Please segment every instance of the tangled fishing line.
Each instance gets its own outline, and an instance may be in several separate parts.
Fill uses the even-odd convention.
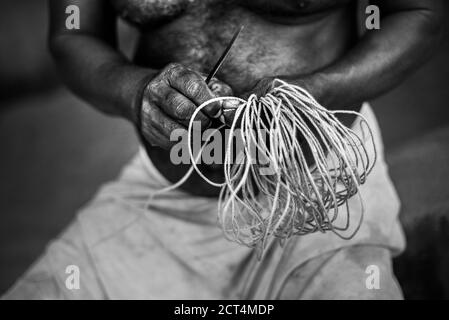
[[[305,89],[276,79],[276,86],[262,98],[252,94],[247,100],[234,97],[220,97],[208,101],[197,108],[191,118],[188,130],[188,146],[192,167],[178,183],[160,191],[177,188],[187,180],[194,170],[208,183],[221,189],[218,204],[218,218],[226,238],[247,246],[264,248],[268,239],[277,238],[282,241],[294,235],[303,235],[319,231],[331,231],[343,238],[351,238],[359,229],[363,216],[363,202],[358,188],[364,183],[376,160],[376,153],[373,136],[366,119],[357,112],[342,110],[332,111],[322,107]],[[199,169],[197,164],[207,140],[198,154],[194,155],[191,147],[193,123],[197,114],[210,103],[228,99],[238,100],[239,104],[235,109],[235,118],[229,130],[224,161],[224,183],[219,183],[209,180]],[[359,196],[362,212],[358,225],[349,236],[344,236],[341,232],[348,230],[351,218],[348,201],[355,194]],[[359,117],[362,130],[362,138],[336,118],[336,114],[352,114]],[[236,159],[232,157],[235,138],[239,138],[243,146]],[[374,151],[371,160],[365,143],[368,139]],[[268,138],[262,137],[262,132],[268,132]],[[267,160],[261,165],[261,155]],[[367,128],[368,135],[366,138],[363,127]]]

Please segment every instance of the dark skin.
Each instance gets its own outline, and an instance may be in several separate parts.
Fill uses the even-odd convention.
[[[210,0],[195,1],[115,0],[50,0],[51,18],[50,47],[63,79],[73,91],[101,111],[126,118],[137,127],[149,155],[157,168],[169,180],[176,183],[188,169],[189,165],[172,165],[169,156],[169,148],[175,143],[169,139],[172,130],[186,127],[193,110],[203,102],[216,96],[232,94],[245,97],[252,93],[263,95],[273,86],[273,79],[277,77],[306,88],[321,104],[330,109],[348,109],[357,110],[362,102],[376,97],[397,85],[429,57],[439,43],[442,27],[442,0],[380,0],[371,2],[381,9],[381,29],[366,32],[360,39],[356,31],[356,2],[348,0],[310,0],[306,1],[284,0],[275,1],[261,0],[248,1]],[[116,21],[120,14],[140,29],[141,37],[133,62],[126,59],[117,49]],[[242,23],[245,29],[214,81],[219,90],[213,90],[203,81],[234,32]],[[206,184],[199,176],[194,175],[182,187],[193,194],[205,196],[216,196],[219,190]],[[81,13],[81,30],[67,30],[65,26],[65,7],[72,4],[78,5]],[[203,128],[210,126],[222,106],[218,103],[212,105],[199,115]],[[213,181],[222,181],[222,171],[218,168],[201,166]],[[342,118],[345,124],[350,125],[351,119]]]

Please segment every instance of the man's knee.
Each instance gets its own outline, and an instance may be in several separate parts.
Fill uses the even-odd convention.
[[[392,271],[390,251],[384,248],[372,246],[353,246],[332,252],[313,259],[298,267],[288,278],[280,298],[287,299],[398,299],[402,299],[402,293]]]

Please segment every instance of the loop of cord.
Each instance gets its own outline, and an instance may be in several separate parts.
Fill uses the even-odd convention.
[[[363,201],[359,189],[373,168],[377,156],[372,132],[366,119],[357,112],[344,110],[330,111],[323,107],[303,88],[276,79],[277,84],[266,96],[258,97],[253,94],[246,100],[235,97],[221,97],[209,100],[197,108],[191,118],[188,129],[188,148],[192,166],[183,178],[174,185],[158,191],[156,195],[180,187],[195,170],[210,185],[221,188],[218,204],[218,220],[227,239],[251,247],[257,247],[262,252],[270,238],[279,238],[282,243],[291,236],[330,231],[345,239],[351,239],[360,228],[364,211]],[[192,148],[192,136],[193,124],[198,113],[209,104],[230,99],[237,100],[240,104],[236,107],[234,120],[229,130],[223,166],[225,181],[220,183],[209,180],[200,170],[197,165],[203,150],[214,134],[225,126],[219,127],[208,136],[198,154],[194,155]],[[342,234],[351,226],[351,215],[348,200],[357,194],[361,205],[361,213],[359,221],[354,230],[348,235]],[[353,114],[360,118],[360,126],[363,137],[359,137],[354,131],[341,123],[337,118],[337,114]],[[240,139],[243,147],[234,154],[235,139]],[[371,158],[366,145],[366,141],[373,151]]]

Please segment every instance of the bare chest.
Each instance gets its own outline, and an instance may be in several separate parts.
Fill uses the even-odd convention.
[[[157,24],[169,21],[186,13],[194,11],[197,13],[231,9],[237,7],[241,7],[264,15],[283,16],[293,16],[313,14],[347,4],[350,0],[110,0],[119,15],[130,22],[139,25]]]

